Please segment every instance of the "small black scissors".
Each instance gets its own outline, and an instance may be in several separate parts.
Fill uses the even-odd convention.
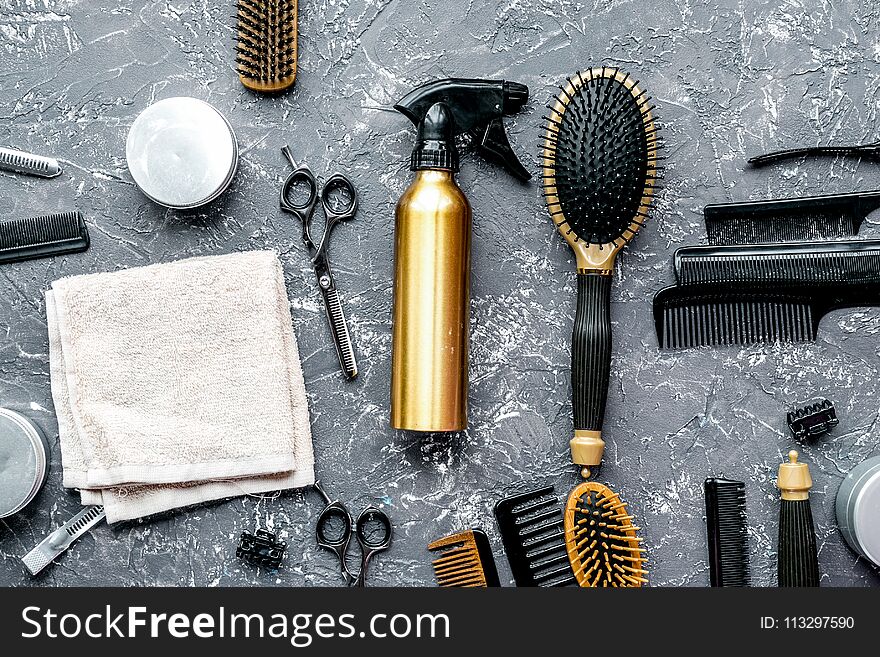
[[[341,173],[334,174],[326,182],[319,195],[316,177],[306,165],[297,165],[287,145],[281,151],[295,169],[285,181],[280,194],[280,206],[282,210],[296,215],[302,223],[302,241],[307,247],[323,299],[338,358],[346,379],[356,378],[358,371],[356,358],[342,306],[328,258],[329,240],[332,229],[338,222],[352,219],[358,210],[358,197],[352,182]],[[311,236],[311,222],[319,197],[325,214],[326,222],[320,242],[316,245]],[[307,188],[308,194],[303,202],[294,199],[291,194],[295,185],[304,183]]]
[[[365,587],[368,563],[375,554],[387,550],[391,545],[393,530],[388,514],[372,505],[363,510],[355,521],[347,507],[339,501],[332,501],[316,480],[314,487],[326,501],[327,505],[318,517],[316,528],[317,545],[335,553],[340,561],[342,574],[347,586]],[[360,572],[356,577],[350,572],[346,563],[346,555],[353,532],[361,548],[362,556]],[[341,530],[337,530],[332,527],[341,524]]]

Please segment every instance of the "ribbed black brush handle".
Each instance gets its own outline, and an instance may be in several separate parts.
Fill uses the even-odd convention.
[[[819,572],[815,531],[809,499],[799,500],[788,500],[782,499],[780,509],[778,559],[778,586],[783,587],[819,587]]]
[[[577,306],[572,341],[572,383],[574,426],[575,430],[588,430],[601,431],[606,405],[610,371],[611,347],[610,298],[611,276],[594,273],[579,273]]]

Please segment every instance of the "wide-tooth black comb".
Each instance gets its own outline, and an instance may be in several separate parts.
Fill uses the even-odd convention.
[[[704,485],[707,519],[707,528],[710,572],[710,582],[712,587],[748,587],[750,583],[750,573],[746,515],[745,510],[745,486],[743,482],[718,478],[707,478]]]
[[[500,587],[500,581],[488,537],[481,529],[472,529],[447,536],[428,544],[428,551],[442,551],[442,555],[433,561],[434,573],[440,587]]]
[[[807,242],[784,244],[682,247],[675,252],[674,267],[678,283],[682,285],[702,283],[736,283],[785,285],[826,284],[845,284],[849,285],[880,281],[880,240],[853,240],[833,242]]]
[[[815,340],[820,322],[824,315],[835,309],[880,306],[880,282],[849,286],[842,284],[777,288],[716,283],[664,288],[655,295],[653,306],[655,326],[660,348],[681,349],[701,346],[746,345],[764,342],[806,342]]]
[[[704,215],[709,245],[735,244],[750,244],[829,239],[856,235],[864,219],[872,212],[880,207],[880,190],[811,197],[779,199],[706,205],[704,209]]]
[[[503,499],[495,505],[494,512],[511,569],[517,586],[531,586],[550,587],[576,584],[566,549],[564,523],[561,504],[555,495],[553,485]]]
[[[237,0],[237,33],[236,58],[240,80],[246,88],[263,93],[278,93],[290,88],[295,80],[297,68],[297,0]]]
[[[88,231],[81,213],[75,211],[38,216],[30,218],[8,220],[0,222],[0,264],[12,263],[32,259],[86,251],[90,243]]]

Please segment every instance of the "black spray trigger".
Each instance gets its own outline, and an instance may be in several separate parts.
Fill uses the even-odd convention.
[[[529,181],[532,176],[525,168],[515,154],[510,144],[501,119],[493,119],[486,126],[478,147],[481,153],[505,167],[518,179],[523,182]]]

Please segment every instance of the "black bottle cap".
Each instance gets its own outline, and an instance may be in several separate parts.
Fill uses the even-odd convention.
[[[457,150],[455,146],[455,131],[453,117],[449,108],[445,103],[439,102],[431,105],[418,127],[417,143],[411,158],[411,170],[441,170],[455,172],[459,171],[459,159]]]

